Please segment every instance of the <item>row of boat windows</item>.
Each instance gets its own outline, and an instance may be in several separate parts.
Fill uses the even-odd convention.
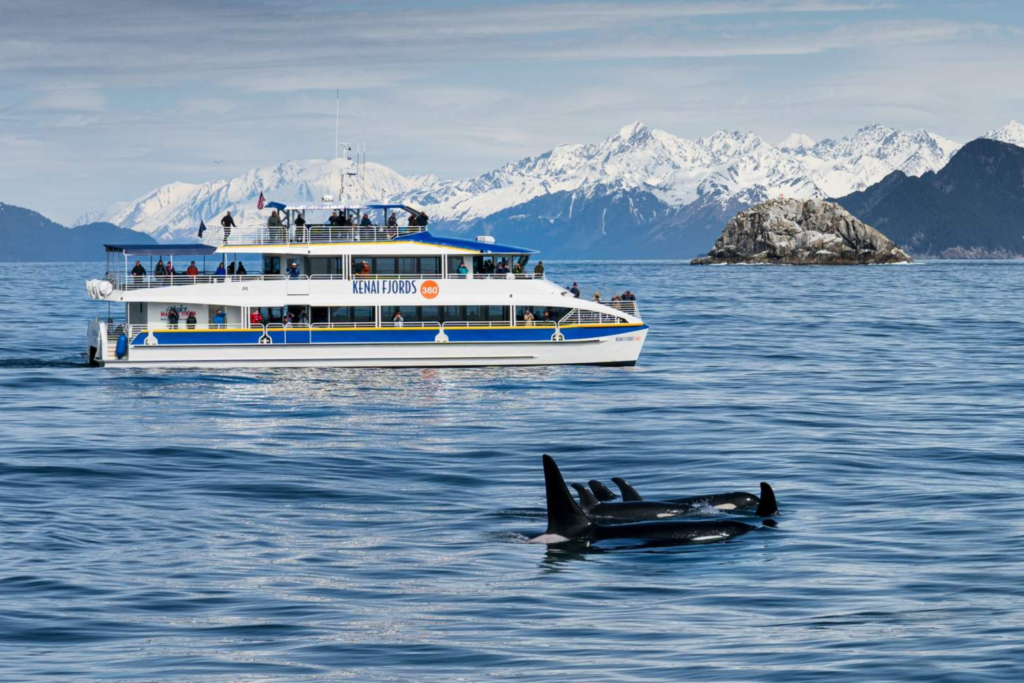
[[[406,257],[352,256],[351,261],[350,272],[364,272],[368,274],[397,275],[441,275],[441,257]],[[279,256],[264,256],[264,274],[283,274],[292,262],[298,263],[302,274],[321,275],[335,275],[344,274],[344,264],[347,257],[311,257],[305,260],[301,257],[283,258]],[[476,256],[471,259],[474,272],[494,272],[496,267],[504,257],[484,256]],[[449,273],[456,273],[466,257],[458,256],[449,256],[447,265]],[[525,268],[530,256],[524,255],[506,262],[517,261],[521,268]]]
[[[381,322],[391,322],[399,312],[404,322],[501,322],[510,320],[510,308],[503,306],[468,306],[380,306]],[[319,307],[292,306],[288,307],[259,307],[264,323],[282,323],[287,318],[295,322],[324,323],[376,323],[375,307]],[[534,320],[553,322],[565,316],[572,309],[548,307],[521,307],[515,307],[517,320],[525,320],[527,309],[532,313]]]

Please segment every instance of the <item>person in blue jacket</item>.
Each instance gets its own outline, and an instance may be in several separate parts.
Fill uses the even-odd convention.
[[[298,279],[300,275],[299,267],[296,262],[292,262],[289,268],[288,273],[290,279]]]

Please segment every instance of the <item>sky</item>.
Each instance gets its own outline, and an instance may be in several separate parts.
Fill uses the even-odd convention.
[[[442,178],[470,177],[564,143],[599,142],[634,120],[691,139],[722,129],[751,131],[774,143],[795,131],[817,138],[845,136],[870,123],[925,129],[963,143],[1024,114],[1024,2],[1005,0],[705,0],[666,2],[321,2],[90,0],[0,0],[0,201],[34,209],[63,224],[175,181],[201,183],[289,160],[334,156],[336,98],[340,92],[341,140],[366,143],[369,158],[407,175],[434,174]]]

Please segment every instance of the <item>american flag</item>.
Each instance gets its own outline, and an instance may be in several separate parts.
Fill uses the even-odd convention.
[[[265,203],[265,199],[263,194],[261,190],[258,200],[257,205],[258,210],[262,210],[264,207]]]

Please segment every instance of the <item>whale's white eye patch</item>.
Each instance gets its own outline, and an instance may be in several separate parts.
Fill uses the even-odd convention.
[[[727,511],[736,509],[736,505],[729,503],[726,503],[715,506],[719,510]]]

